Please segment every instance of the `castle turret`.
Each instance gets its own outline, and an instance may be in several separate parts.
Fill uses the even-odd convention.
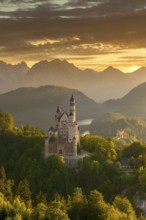
[[[58,105],[55,116],[56,127],[58,128],[59,126],[59,119],[62,112],[62,110]]]
[[[44,152],[43,151],[44,155],[45,158],[51,155],[58,154],[63,156],[65,161],[66,166],[74,167],[74,168],[78,167],[78,163],[82,158],[82,156],[77,154],[77,146],[80,146],[80,137],[78,124],[76,118],[76,104],[73,94],[70,99],[70,108],[69,115],[65,110],[64,112],[63,108],[57,107],[57,110],[55,116],[56,123],[55,127],[52,127],[52,125],[48,131],[48,138],[45,139]]]
[[[73,156],[75,156],[76,158],[77,154],[77,141],[75,136],[73,139]]]
[[[70,99],[70,115],[72,116],[71,119],[72,117],[72,122],[75,122],[76,120],[76,105],[75,100],[73,96],[73,94]]]
[[[55,116],[55,120],[58,121],[59,115],[60,117],[61,110],[59,106],[58,105]]]

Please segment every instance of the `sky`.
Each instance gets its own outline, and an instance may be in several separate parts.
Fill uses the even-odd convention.
[[[0,0],[0,60],[14,64],[23,61],[27,62],[29,66],[41,60],[47,60],[49,61],[57,58],[63,60],[65,59],[82,69],[91,68],[97,70],[103,70],[108,66],[112,66],[126,72],[130,72],[142,66],[146,66],[146,0],[75,0]]]

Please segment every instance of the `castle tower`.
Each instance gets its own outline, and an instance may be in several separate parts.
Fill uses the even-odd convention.
[[[76,122],[76,105],[75,100],[73,96],[73,94],[70,99],[70,115],[71,117],[70,118],[72,122]]]
[[[58,124],[58,120],[61,113],[61,110],[59,106],[58,106],[56,111],[55,118],[56,124]]]
[[[79,129],[76,117],[76,103],[73,95],[72,95],[69,101],[70,106],[69,115],[65,110],[64,112],[63,108],[57,107],[57,110],[55,115],[55,119],[56,123],[55,127],[51,127],[48,131],[48,138],[45,139],[44,148],[44,158],[46,158],[51,155],[58,154],[63,156],[65,160],[65,164],[68,166],[76,168],[77,166],[78,168],[78,161],[79,161],[85,156],[78,155],[77,152],[77,148],[78,144],[80,147],[80,136]],[[55,135],[55,140],[53,143],[50,139],[51,135]]]
[[[77,141],[75,137],[73,139],[73,156],[76,157],[77,157]]]
[[[70,111],[69,116],[68,131],[68,141],[69,143],[73,143],[73,138],[75,137],[77,143],[78,143],[79,137],[79,132],[77,123],[76,118],[76,105],[75,100],[73,94],[70,99]]]

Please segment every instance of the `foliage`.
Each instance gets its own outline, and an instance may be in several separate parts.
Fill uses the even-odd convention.
[[[139,214],[139,219],[143,219],[142,211],[135,212],[133,208],[133,197],[136,191],[141,198],[146,198],[146,143],[138,142],[121,147],[117,147],[114,139],[91,135],[81,136],[81,148],[88,156],[83,159],[82,167],[79,169],[72,169],[65,166],[64,158],[57,155],[54,155],[44,159],[43,152],[44,140],[45,136],[42,131],[32,126],[24,125],[17,128],[8,125],[8,129],[2,131],[0,137],[0,219],[30,219],[38,219],[43,220],[47,219],[80,220],[84,219],[89,220],[95,219],[114,220],[135,220]],[[132,172],[127,174],[122,168],[121,163],[121,158],[128,158],[128,165]]]
[[[132,206],[128,199],[122,198],[119,196],[115,198],[113,204],[106,203],[101,193],[96,190],[92,190],[86,197],[82,192],[81,188],[75,188],[75,189],[72,195],[66,199],[58,195],[56,198],[50,201],[46,204],[42,202],[35,205],[30,205],[25,201],[24,201],[18,196],[14,196],[12,202],[7,198],[0,191],[0,219],[13,219],[20,220],[18,219],[34,220],[38,219],[39,220],[46,220],[44,219],[53,220],[80,220],[84,219],[91,220],[119,220],[126,220],[130,219],[132,220],[136,220],[136,216]],[[142,220],[142,215],[141,218]]]
[[[125,142],[130,143],[137,140],[141,140],[146,141],[146,135],[145,137],[146,129],[146,122],[144,119],[136,117],[127,117],[119,113],[108,113],[101,117],[96,119],[92,122],[90,127],[90,131],[92,134],[96,134],[101,135],[105,137],[116,137],[118,132],[123,131],[123,136],[122,138]]]
[[[126,147],[123,151],[123,155],[124,157],[128,157],[129,158],[133,156],[135,158],[137,158],[141,155],[146,154],[146,143],[138,142],[133,142],[133,143]]]
[[[0,134],[2,132],[6,132],[10,130],[11,131],[13,129],[14,125],[14,121],[12,116],[10,115],[12,114],[2,112],[1,110],[0,112]]]
[[[55,142],[57,139],[55,135],[53,133],[49,139],[50,144],[51,143],[55,143]]]
[[[115,161],[117,159],[117,155],[116,146],[113,140],[111,139],[106,139],[100,136],[90,135],[86,135],[82,137],[81,138],[81,146],[83,146],[83,148],[89,152],[94,153],[94,155],[96,155],[98,159],[103,160],[108,160]]]

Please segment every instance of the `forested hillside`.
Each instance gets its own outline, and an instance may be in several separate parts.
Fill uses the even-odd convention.
[[[0,219],[48,219],[52,220],[63,219],[80,220],[84,219],[91,220],[102,219],[106,220],[135,219],[144,219],[142,209],[141,211],[133,200],[138,197],[144,200],[146,191],[146,144],[138,142],[124,146],[117,147],[117,143],[113,139],[108,139],[98,136],[87,135],[81,138],[81,148],[89,152],[91,157],[85,157],[78,169],[72,169],[65,166],[63,158],[55,155],[44,160],[43,153],[43,145],[45,134],[37,128],[30,126],[22,125],[15,128],[12,115],[0,112]],[[122,168],[121,160],[128,157],[128,170],[131,170],[128,175]]]
[[[93,120],[90,126],[90,131],[92,134],[99,135],[106,137],[115,137],[120,138],[120,132],[121,134],[122,139],[128,142],[130,141],[134,141],[139,140],[146,141],[146,120],[142,118],[134,117],[127,117],[119,113],[108,113],[101,117],[96,118],[98,119]]]

